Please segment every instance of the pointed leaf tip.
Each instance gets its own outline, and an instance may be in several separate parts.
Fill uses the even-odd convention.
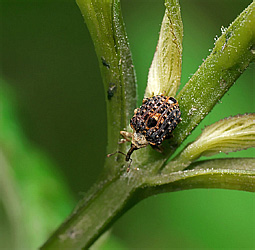
[[[181,18],[180,7],[178,0],[172,0],[170,1],[166,1],[166,9],[164,17],[162,23],[158,42],[155,54],[149,71],[147,87],[145,93],[145,97],[150,97],[155,95],[162,94],[170,96],[175,96],[177,91],[180,84],[181,71],[182,55],[182,48],[183,26]]]

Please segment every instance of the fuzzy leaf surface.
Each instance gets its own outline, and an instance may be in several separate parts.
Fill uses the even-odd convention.
[[[182,55],[182,49],[183,27],[181,16],[179,1],[177,0],[170,0],[165,3],[166,8],[164,17],[163,19],[156,51],[149,71],[147,87],[145,93],[145,97],[151,97],[155,95],[163,94],[169,96],[175,96],[177,91],[180,84],[181,73]]]

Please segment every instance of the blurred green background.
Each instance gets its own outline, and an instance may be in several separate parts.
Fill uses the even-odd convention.
[[[16,237],[12,230],[27,228],[26,235],[19,242],[34,237],[34,241],[27,247],[36,248],[46,240],[47,236],[68,214],[78,201],[95,181],[102,170],[106,151],[106,121],[104,91],[95,52],[86,26],[75,1],[65,0],[45,1],[13,0],[0,1],[0,78],[0,98],[5,101],[7,122],[0,129],[0,150],[6,157],[13,180],[7,184],[19,191],[17,197],[24,203],[19,213],[20,223],[16,223],[12,211],[18,199],[8,197],[7,201],[14,200],[11,206],[4,204],[4,195],[0,199],[0,246],[10,245],[10,236],[6,232],[6,228]],[[116,222],[109,237],[102,244],[100,249],[157,248],[242,248],[255,249],[255,193],[225,190],[190,190],[181,192],[162,194],[142,201]],[[221,26],[227,27],[245,7],[253,1],[245,0],[216,0],[204,1],[200,0],[186,1],[180,0],[184,27],[182,84],[185,84],[209,53],[209,49],[213,48],[214,38],[221,35]],[[122,0],[122,9],[137,74],[139,105],[141,102],[146,84],[148,70],[156,47],[160,25],[164,12],[163,0]],[[254,111],[254,64],[250,66],[187,141],[195,139],[203,127],[225,117]],[[254,157],[254,148],[245,151],[229,154],[228,157]],[[38,206],[46,203],[51,207],[51,216],[47,216],[48,207]],[[0,184],[4,185],[3,171],[0,166]],[[37,190],[43,186],[43,192]],[[216,157],[227,157],[221,154]],[[36,230],[42,226],[42,231]],[[9,226],[12,218],[13,224]],[[16,131],[7,132],[12,129]]]

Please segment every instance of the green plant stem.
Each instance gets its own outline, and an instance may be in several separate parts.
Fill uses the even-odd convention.
[[[101,234],[103,232],[111,226],[116,219],[134,203],[131,199],[136,188],[137,188],[134,180],[127,178],[119,177],[121,178],[116,178],[106,183],[100,189],[96,195],[91,198],[86,204],[86,205],[75,211],[70,219],[66,221],[64,225],[58,229],[48,242],[41,249],[73,249],[88,248]]]
[[[189,170],[176,172],[169,175],[159,175],[144,179],[144,183],[140,181],[141,176],[135,175],[130,175],[125,172],[120,176],[111,180],[103,185],[97,184],[101,187],[96,194],[92,196],[86,201],[84,206],[80,206],[74,211],[72,215],[54,234],[45,244],[41,249],[61,249],[65,248],[74,249],[87,248],[105,231],[126,211],[140,200],[157,193],[168,192],[197,188],[220,188],[242,190],[253,192],[255,191],[255,159],[220,159],[195,163],[191,165]]]
[[[127,151],[127,145],[124,144],[120,145],[118,143],[120,139],[120,131],[128,127],[130,118],[131,117],[136,106],[136,79],[130,49],[124,24],[122,18],[119,0],[77,0],[77,2],[91,35],[95,48],[99,63],[105,91],[105,96],[107,109],[107,124],[108,122],[107,132],[108,138],[107,153],[112,153],[119,150],[123,151]],[[119,168],[119,164],[124,164],[124,157],[119,157],[117,162],[113,156],[106,161],[105,168],[105,174],[114,176]]]
[[[215,105],[235,82],[242,73],[254,59],[254,52],[255,22],[254,18],[255,6],[255,2],[253,2],[243,11],[215,43],[215,47],[204,63],[203,63],[177,96],[182,114],[182,122],[177,127],[174,132],[174,137],[172,140],[172,144],[179,145],[212,109]]]
[[[170,192],[174,191],[191,189],[198,188],[217,188],[248,191],[251,192],[255,192],[255,158],[226,158],[224,159],[216,159],[203,161],[199,161],[191,164],[187,170],[183,171],[174,172],[170,174],[162,174],[148,178],[145,185],[149,189],[145,189],[145,193],[148,193],[148,195],[165,192]]]

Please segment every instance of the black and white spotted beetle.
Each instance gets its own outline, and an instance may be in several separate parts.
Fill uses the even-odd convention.
[[[108,155],[108,157],[116,153],[120,153],[126,156],[126,161],[132,160],[130,155],[136,150],[145,147],[149,144],[154,148],[158,149],[158,148],[162,143],[165,139],[170,138],[172,132],[176,127],[181,120],[181,114],[178,102],[175,98],[162,95],[157,95],[150,98],[144,98],[141,107],[134,110],[134,115],[130,121],[130,125],[133,130],[132,133],[124,131],[120,131],[120,133],[125,139],[122,140],[122,142],[131,141],[131,147],[126,155],[119,151]]]

